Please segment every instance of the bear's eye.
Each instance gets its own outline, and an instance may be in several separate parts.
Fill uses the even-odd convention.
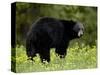
[[[80,30],[84,31],[84,28],[78,28],[78,30]]]
[[[84,28],[81,28],[82,31],[84,31]]]

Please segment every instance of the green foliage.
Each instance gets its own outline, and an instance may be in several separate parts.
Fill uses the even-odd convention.
[[[16,60],[16,72],[32,72],[36,71],[34,72],[39,71],[51,71],[60,70],[64,70],[79,69],[94,68],[98,67],[97,66],[97,53],[96,49],[97,49],[95,45],[91,47],[89,45],[85,45],[84,42],[80,47],[77,42],[76,44],[75,42],[74,47],[72,47],[68,48],[68,52],[67,56],[63,59],[61,59],[57,56],[56,55],[54,50],[56,49],[52,48],[50,53],[51,57],[51,61],[50,63],[42,64],[40,60],[39,55],[36,55],[38,56],[34,58],[35,62],[34,62],[27,60],[27,58],[25,48],[24,46],[18,46],[17,44],[16,49],[16,54],[15,58],[13,55],[12,57],[12,61],[15,62]]]

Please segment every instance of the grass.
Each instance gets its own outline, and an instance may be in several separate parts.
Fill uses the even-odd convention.
[[[52,48],[50,53],[51,55],[51,61],[50,63],[42,64],[40,61],[39,55],[36,55],[38,56],[34,58],[35,62],[34,62],[27,60],[26,52],[25,51],[25,47],[23,46],[17,46],[16,49],[16,57],[13,57],[12,55],[12,61],[15,61],[16,59],[16,72],[35,72],[46,71],[50,71],[65,70],[79,69],[83,69],[96,68],[97,66],[97,55],[96,46],[91,47],[87,46],[86,46],[83,44],[80,48],[79,45],[76,43],[74,47],[68,48],[67,55],[64,59],[59,59],[61,58],[57,57],[54,50],[56,49]]]

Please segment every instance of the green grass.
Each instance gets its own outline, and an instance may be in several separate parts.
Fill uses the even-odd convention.
[[[25,51],[25,47],[23,46],[17,46],[16,49],[16,57],[13,57],[12,55],[12,61],[15,61],[16,59],[16,72],[30,72],[45,71],[49,71],[64,70],[79,69],[95,68],[97,67],[97,55],[96,46],[91,47],[87,46],[86,46],[83,44],[80,48],[77,43],[76,43],[74,47],[68,48],[67,55],[64,59],[59,59],[61,58],[57,57],[54,51],[56,49],[52,48],[50,53],[51,55],[51,61],[50,63],[42,64],[40,61],[39,55],[36,55],[38,56],[34,58],[35,62],[34,62],[27,60],[26,52]]]

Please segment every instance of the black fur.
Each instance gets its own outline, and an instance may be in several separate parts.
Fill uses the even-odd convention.
[[[61,20],[53,18],[45,17],[38,19],[32,26],[32,27],[27,36],[26,44],[26,48],[27,56],[31,58],[32,60],[35,55],[36,57],[37,52],[39,54],[42,62],[45,60],[45,61],[49,62],[50,60],[50,48],[55,48],[55,52],[61,57],[59,58],[63,58],[65,57],[67,52],[66,51],[68,50],[66,50],[68,47],[70,40],[77,38],[79,38],[78,34],[79,30],[82,30],[82,32],[84,28],[82,24],[78,22],[75,22],[71,20]]]

